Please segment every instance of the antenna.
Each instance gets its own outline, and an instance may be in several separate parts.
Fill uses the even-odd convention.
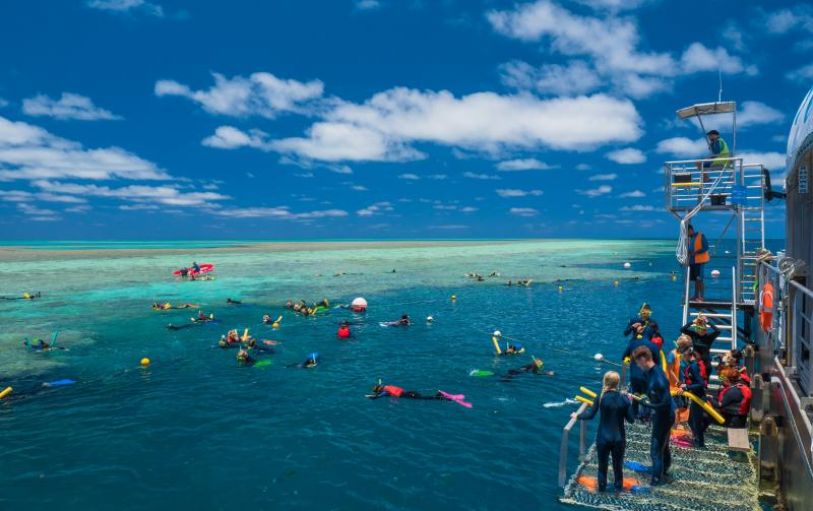
[[[718,99],[718,103],[722,102],[723,85],[722,78],[722,73],[720,68],[718,68],[718,76],[719,86]]]

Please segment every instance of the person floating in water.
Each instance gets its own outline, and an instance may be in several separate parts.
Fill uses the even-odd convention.
[[[517,376],[528,373],[537,375],[540,374],[547,376],[555,376],[555,371],[543,371],[544,363],[540,358],[533,357],[533,361],[519,368],[513,369],[509,369],[507,373],[501,378],[501,381],[506,382],[510,381]]]
[[[227,335],[223,335],[220,340],[218,344],[221,348],[228,348],[239,345],[242,342],[236,329],[228,331]]]
[[[206,314],[203,312],[199,310],[197,316],[192,318],[191,318],[193,322],[201,322],[214,321],[215,317],[214,313]]]
[[[317,366],[320,358],[318,352],[311,352],[307,357],[304,362],[301,363],[291,364],[286,367],[308,368],[312,368]]]
[[[51,342],[49,343],[40,338],[34,338],[33,341],[30,341],[26,338],[23,343],[26,348],[32,351],[38,351],[45,352],[53,350],[64,350],[65,348],[56,345],[58,333],[57,331],[53,336]]]
[[[411,324],[411,320],[407,314],[403,314],[400,319],[396,322],[398,326],[408,326]]]
[[[158,302],[152,304],[152,309],[160,311],[163,310],[181,309],[198,308],[200,305],[187,303],[173,306],[170,302],[162,303],[156,303]]]
[[[229,297],[226,301],[227,304],[238,305],[242,304],[242,301],[236,300],[234,300]]]
[[[268,314],[264,314],[266,315],[263,315],[262,322],[265,324],[271,324],[274,322],[272,317]]]
[[[0,299],[7,300],[33,300],[41,297],[41,292],[34,293],[24,292],[21,296],[17,297],[10,297],[6,296],[0,297]]]
[[[617,391],[621,376],[615,371],[608,371],[603,378],[603,389],[601,394],[593,405],[580,414],[573,413],[570,417],[582,420],[591,420],[600,411],[599,425],[596,437],[596,448],[598,459],[597,482],[599,492],[606,492],[608,465],[611,453],[614,477],[614,491],[621,491],[623,487],[623,461],[626,444],[625,433],[625,420],[630,423],[634,422],[634,416],[630,400]]]
[[[248,348],[241,347],[238,351],[236,358],[237,358],[238,365],[245,366],[249,366],[254,364],[255,360],[250,354]]]
[[[499,342],[502,337],[500,330],[495,330],[492,335],[492,342],[497,356],[521,354],[525,352],[525,348],[522,344],[514,342],[506,342],[505,349],[502,349]]]

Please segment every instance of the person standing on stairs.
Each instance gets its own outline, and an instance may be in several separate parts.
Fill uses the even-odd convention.
[[[688,323],[681,328],[681,333],[687,335],[692,339],[692,343],[694,350],[700,357],[703,361],[708,371],[705,378],[707,379],[712,367],[711,350],[716,339],[721,333],[703,314],[699,314],[692,322]]]
[[[690,280],[694,282],[694,295],[688,300],[693,301],[704,301],[704,265],[710,261],[710,255],[708,251],[708,243],[706,237],[700,231],[695,231],[694,227],[690,224],[687,228],[688,238],[688,250],[690,273]]]

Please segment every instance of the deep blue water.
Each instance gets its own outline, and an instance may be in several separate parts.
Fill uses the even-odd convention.
[[[0,402],[0,509],[202,509],[483,510],[558,509],[557,462],[561,429],[573,407],[544,408],[542,404],[572,398],[581,384],[596,389],[606,367],[592,360],[597,351],[617,360],[625,345],[621,330],[644,301],[651,303],[668,343],[677,336],[682,285],[669,276],[677,269],[671,245],[637,242],[620,248],[599,243],[589,251],[560,253],[519,251],[484,260],[482,254],[444,256],[424,251],[409,252],[398,260],[367,251],[342,254],[342,264],[315,254],[266,257],[267,280],[254,282],[222,262],[218,279],[210,283],[176,282],[165,276],[171,268],[150,271],[149,279],[161,279],[160,287],[142,280],[134,265],[132,277],[120,274],[115,286],[89,282],[86,268],[75,262],[70,276],[40,302],[0,302],[0,318],[6,316],[0,386],[14,385],[15,393]],[[282,341],[267,368],[237,368],[233,352],[211,347],[231,327],[250,327],[258,337]],[[281,310],[288,297],[345,301],[363,293],[372,304],[367,315],[355,316],[339,309],[315,318],[300,318]],[[475,406],[470,410],[448,402],[363,398],[377,380],[428,393],[439,389],[464,394]],[[176,301],[182,297],[200,302],[223,322],[172,332],[163,328],[168,322],[185,323],[190,311],[151,312],[148,305],[158,294]],[[509,383],[467,376],[473,368],[504,371],[530,362],[530,353],[542,358],[555,377],[523,375]],[[499,270],[507,266],[524,275],[547,275],[531,288],[507,287],[493,280],[478,284],[462,276],[465,271]],[[45,335],[53,329],[64,329],[67,352],[26,353],[18,345],[23,335]],[[495,329],[524,342],[528,355],[494,358],[489,333]],[[354,338],[346,343],[335,339],[336,324],[343,319],[353,319]],[[382,328],[377,324],[408,312],[416,322],[409,328]],[[318,350],[323,361],[313,370],[285,367]],[[278,332],[259,324],[264,312],[286,315]],[[322,268],[327,276],[341,268],[366,276],[315,277],[312,268]],[[40,384],[58,378],[76,378],[76,385],[46,389]],[[561,293],[550,275],[580,276],[565,283]],[[247,304],[228,308],[225,296],[239,296]],[[291,267],[307,268],[295,279],[284,280]],[[155,361],[147,370],[137,367],[142,355]],[[440,270],[449,277],[432,280],[426,273]],[[624,260],[632,261],[635,274],[620,268]],[[724,278],[710,288],[728,289]],[[575,438],[569,467],[575,467]],[[382,271],[398,264],[398,274]]]

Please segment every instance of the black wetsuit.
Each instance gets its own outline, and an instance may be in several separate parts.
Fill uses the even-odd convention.
[[[651,485],[662,484],[664,475],[668,472],[671,465],[671,454],[669,446],[671,428],[674,423],[675,415],[674,404],[670,394],[670,388],[668,380],[662,369],[659,365],[655,365],[645,373],[647,379],[646,394],[648,399],[641,404],[652,410],[650,452],[652,463],[652,474]]]
[[[644,330],[642,334],[641,333],[643,339],[650,340],[654,332],[650,325],[651,323],[655,323],[652,319],[644,320],[640,316],[631,318],[627,326],[624,331],[623,336],[629,336],[631,341],[632,340],[639,338],[636,330],[632,327],[635,323],[639,323],[644,326]]]
[[[599,401],[578,416],[579,420],[591,420],[600,408],[601,413],[596,438],[596,447],[598,459],[598,491],[606,491],[607,475],[609,457],[612,453],[614,480],[614,486],[617,491],[623,490],[623,459],[626,445],[624,420],[633,423],[634,419],[632,406],[628,399],[616,391],[610,391],[602,394]]]
[[[682,381],[686,386],[685,390],[690,392],[702,400],[706,401],[706,384],[699,365],[703,363],[703,360],[697,361],[693,360],[683,366],[682,373]],[[695,447],[705,447],[704,438],[704,434],[709,424],[703,408],[692,400],[690,400],[689,411],[689,418],[688,422],[693,436]]]
[[[536,365],[537,364],[533,362],[531,363],[516,369],[509,369],[505,375],[501,379],[501,381],[506,382],[510,381],[516,376],[527,373],[540,374],[540,368]]]
[[[694,351],[702,358],[707,369],[712,369],[710,350],[715,340],[721,333],[714,325],[709,324],[705,334],[701,335],[693,329],[693,323],[688,323],[681,328],[680,332],[687,335],[692,338],[693,346]]]
[[[642,394],[646,392],[647,382],[646,374],[640,369],[634,361],[630,363],[629,376],[629,383],[630,391],[634,394]],[[640,339],[636,338],[631,339],[621,358],[632,357],[633,352],[640,346],[646,346],[651,352],[654,361],[660,361],[660,349],[653,343],[644,337]],[[640,408],[636,400],[632,405],[634,415],[639,419],[646,420],[650,414],[649,408]]]

